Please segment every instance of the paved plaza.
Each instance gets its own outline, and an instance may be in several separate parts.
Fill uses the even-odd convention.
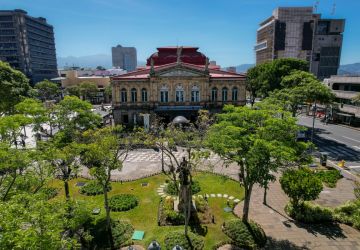
[[[264,230],[266,234],[270,239],[265,249],[342,249],[360,249],[360,232],[352,227],[342,224],[328,224],[309,225],[296,222],[286,215],[284,208],[289,199],[282,190],[278,180],[270,186],[267,198],[268,205],[263,205],[263,188],[255,187],[252,194],[250,212],[250,218],[260,224]],[[350,199],[354,199],[352,181],[343,178],[338,183],[336,189],[324,188],[319,198],[316,202],[323,206],[335,207],[345,202]],[[234,213],[240,217],[242,216],[243,201],[235,209]],[[229,245],[221,250],[232,249]]]

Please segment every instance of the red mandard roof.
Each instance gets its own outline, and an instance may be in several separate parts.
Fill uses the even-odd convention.
[[[111,77],[112,80],[145,80],[150,78],[150,68],[152,67],[146,66],[146,68],[131,72],[122,75]],[[243,74],[240,74],[226,71],[215,68],[212,68],[209,64],[209,74],[211,79],[245,79],[247,75]],[[180,63],[174,62],[175,63],[171,63],[163,65],[158,66],[154,66],[154,71],[156,72],[162,70],[173,68],[179,65],[180,65],[185,68],[193,69],[199,71],[205,71],[205,65],[198,65],[181,62]]]
[[[183,46],[168,46],[166,47],[161,47],[157,48],[158,51],[152,54],[147,60],[147,66],[151,66],[151,61],[153,61],[154,65],[154,66],[158,66],[176,62],[178,57],[178,53],[180,53],[180,61],[182,62],[189,63],[197,65],[205,65],[206,63],[207,58],[203,53],[199,52],[198,51],[199,47]]]

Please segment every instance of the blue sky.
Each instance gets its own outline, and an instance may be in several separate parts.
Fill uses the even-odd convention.
[[[80,56],[98,54],[110,54],[112,46],[119,44],[126,46],[136,46],[138,53],[138,60],[144,60],[160,46],[175,45],[192,45],[200,47],[200,51],[222,66],[228,66],[255,62],[253,47],[259,22],[271,15],[273,9],[279,6],[313,6],[316,1],[311,0],[172,0],[0,0],[0,9],[10,9],[21,8],[27,11],[31,16],[44,16],[55,29],[57,56]],[[360,27],[360,0],[319,0],[318,12],[322,13],[323,17],[346,18],[346,23],[341,64],[360,62]],[[335,14],[331,15],[334,3],[336,4]]]

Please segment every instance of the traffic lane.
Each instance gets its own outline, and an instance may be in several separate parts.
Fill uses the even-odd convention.
[[[336,141],[340,143],[352,146],[355,150],[360,150],[360,131],[333,124],[330,124],[326,125],[322,123],[318,120],[316,120],[315,123],[315,128],[318,130],[314,132],[321,134],[319,135],[327,139],[331,139]],[[310,117],[300,117],[297,124],[308,127],[310,130],[312,127],[312,118]]]
[[[315,135],[313,144],[314,143],[320,151],[327,152],[329,155],[329,157],[337,161],[344,160],[347,162],[352,162],[360,164],[360,152],[356,150],[351,146],[341,143],[338,142],[331,139],[324,138],[317,135]]]

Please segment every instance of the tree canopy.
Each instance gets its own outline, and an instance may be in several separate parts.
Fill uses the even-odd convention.
[[[296,134],[300,127],[296,124],[296,120],[290,116],[287,112],[277,110],[259,109],[253,109],[246,107],[225,106],[223,113],[218,115],[218,120],[211,128],[207,139],[208,146],[230,163],[236,163],[239,167],[239,176],[245,190],[245,199],[243,217],[244,222],[248,220],[248,213],[252,188],[255,183],[263,185],[265,181],[272,179],[271,171],[276,171],[278,167],[287,165],[294,162],[299,162],[307,159],[304,153],[307,147],[307,144],[295,141]]]
[[[266,97],[271,90],[280,89],[284,87],[281,83],[283,78],[288,75],[294,70],[307,71],[309,68],[308,63],[305,61],[289,58],[282,59],[277,59],[272,61],[257,65],[247,71],[247,89],[250,93],[252,102],[253,104],[255,97]]]
[[[0,61],[0,115],[5,114],[10,114],[14,112],[14,106],[18,103],[25,97],[31,95],[31,86],[29,85],[29,81],[23,73],[10,67],[11,66],[7,63]]]
[[[40,99],[45,100],[43,101],[49,100],[55,96],[60,93],[60,89],[58,85],[55,83],[48,80],[43,80],[43,81],[36,83],[35,88],[38,92],[38,95]]]

